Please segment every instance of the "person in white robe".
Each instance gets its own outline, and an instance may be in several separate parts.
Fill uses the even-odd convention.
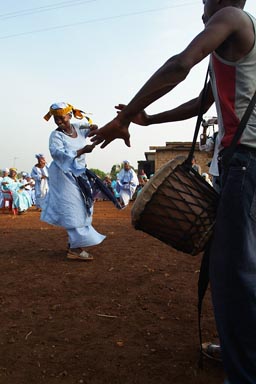
[[[87,118],[78,123],[71,123],[72,116],[80,119],[84,117],[84,113],[69,104],[61,102],[52,104],[48,113],[44,118],[48,121],[52,115],[58,128],[50,134],[49,145],[49,149],[53,160],[50,165],[48,170],[49,174],[49,191],[43,204],[41,216],[41,220],[54,225],[58,225],[63,227],[67,230],[69,247],[67,254],[67,259],[80,260],[92,260],[93,256],[87,252],[87,247],[99,244],[106,238],[92,227],[93,201],[91,197],[91,188],[86,173],[85,153],[89,153],[94,149],[95,145],[86,145],[86,139],[90,131],[98,127],[90,123]],[[87,195],[82,193],[77,181],[80,176],[87,189]]]
[[[128,205],[134,194],[139,183],[137,175],[133,169],[131,168],[130,161],[124,159],[123,164],[123,168],[122,168],[117,176],[117,183],[116,187],[118,194],[119,192],[119,197],[124,208]]]
[[[48,166],[44,155],[40,153],[35,155],[38,161],[33,167],[31,172],[31,176],[35,181],[35,201],[37,209],[40,210],[42,209],[43,202],[47,194],[49,189],[48,180],[49,175],[48,174]]]
[[[4,207],[3,206],[4,200],[3,192],[4,186],[3,188],[2,182],[4,182],[8,177],[9,173],[9,169],[8,168],[4,168],[2,171],[2,176],[0,178],[0,208]]]

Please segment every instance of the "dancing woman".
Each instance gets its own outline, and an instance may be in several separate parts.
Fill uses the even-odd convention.
[[[86,173],[85,153],[92,152],[95,145],[86,145],[86,138],[91,130],[98,127],[90,123],[86,118],[80,123],[71,123],[72,116],[81,119],[84,117],[82,111],[74,109],[72,105],[62,102],[52,104],[48,113],[44,118],[48,121],[52,115],[58,128],[51,133],[49,141],[49,149],[53,160],[49,167],[49,192],[46,198],[41,215],[41,220],[45,221],[51,224],[62,226],[67,230],[69,246],[67,258],[75,260],[92,260],[94,257],[87,252],[87,247],[99,244],[105,239],[105,236],[97,232],[92,225],[93,201],[89,182]],[[84,187],[82,192],[77,182],[78,178],[82,183]]]

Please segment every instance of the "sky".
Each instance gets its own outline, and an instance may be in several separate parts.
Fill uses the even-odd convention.
[[[0,41],[2,57],[1,64],[1,103],[2,111],[0,161],[0,168],[15,167],[20,171],[30,172],[36,162],[35,154],[42,152],[50,163],[51,158],[48,148],[49,135],[56,127],[53,120],[46,122],[43,118],[52,103],[62,101],[68,102],[77,108],[92,114],[93,122],[101,127],[117,115],[114,106],[120,103],[128,103],[150,76],[170,57],[182,51],[203,27],[201,18],[203,7],[201,0],[62,0],[10,0],[0,4]],[[136,169],[138,160],[145,160],[145,152],[149,151],[150,146],[164,146],[167,141],[192,141],[195,119],[190,119],[185,121],[144,127],[131,124],[130,128],[131,140],[131,148],[126,147],[122,140],[116,140],[104,149],[97,147],[92,153],[87,155],[87,164],[89,168],[97,168],[108,173],[114,164],[119,164],[125,159],[129,160]],[[202,89],[208,60],[206,59],[192,69],[185,82],[146,109],[148,113],[156,113],[173,108],[197,96]],[[246,11],[254,13],[255,0],[247,0]],[[213,106],[207,113],[206,118],[217,115]]]

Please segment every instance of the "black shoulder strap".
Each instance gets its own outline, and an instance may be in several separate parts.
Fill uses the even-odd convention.
[[[199,340],[200,346],[199,367],[201,368],[203,365],[202,337],[201,320],[202,307],[203,301],[209,282],[209,262],[210,256],[211,238],[210,238],[207,244],[204,252],[202,257],[199,275],[198,282],[198,324]]]
[[[202,91],[200,104],[197,118],[196,125],[193,138],[192,145],[190,151],[186,160],[185,161],[186,164],[191,166],[192,159],[194,154],[196,144],[199,131],[200,128],[203,115],[206,98],[207,93],[208,89],[208,83],[207,85],[209,73],[209,66],[208,66],[205,78],[203,90]]]

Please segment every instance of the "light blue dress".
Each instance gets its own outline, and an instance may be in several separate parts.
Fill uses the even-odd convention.
[[[41,216],[41,220],[54,225],[58,225],[64,227],[68,232],[70,248],[74,248],[90,246],[99,244],[104,240],[105,236],[97,232],[92,226],[92,209],[90,214],[87,213],[83,198],[74,176],[78,176],[84,173],[86,168],[85,159],[85,153],[76,159],[77,151],[86,145],[86,138],[90,132],[87,123],[72,123],[77,133],[77,138],[70,137],[60,131],[56,130],[51,133],[49,140],[49,149],[53,160],[50,165],[48,170],[49,176],[49,191],[43,203]]]
[[[32,206],[32,202],[31,198],[27,194],[24,189],[20,189],[23,187],[23,183],[16,181],[9,177],[7,177],[2,180],[2,182],[8,182],[8,184],[2,186],[3,191],[8,190],[12,192],[13,204],[14,207],[18,209],[19,212],[25,211]]]

